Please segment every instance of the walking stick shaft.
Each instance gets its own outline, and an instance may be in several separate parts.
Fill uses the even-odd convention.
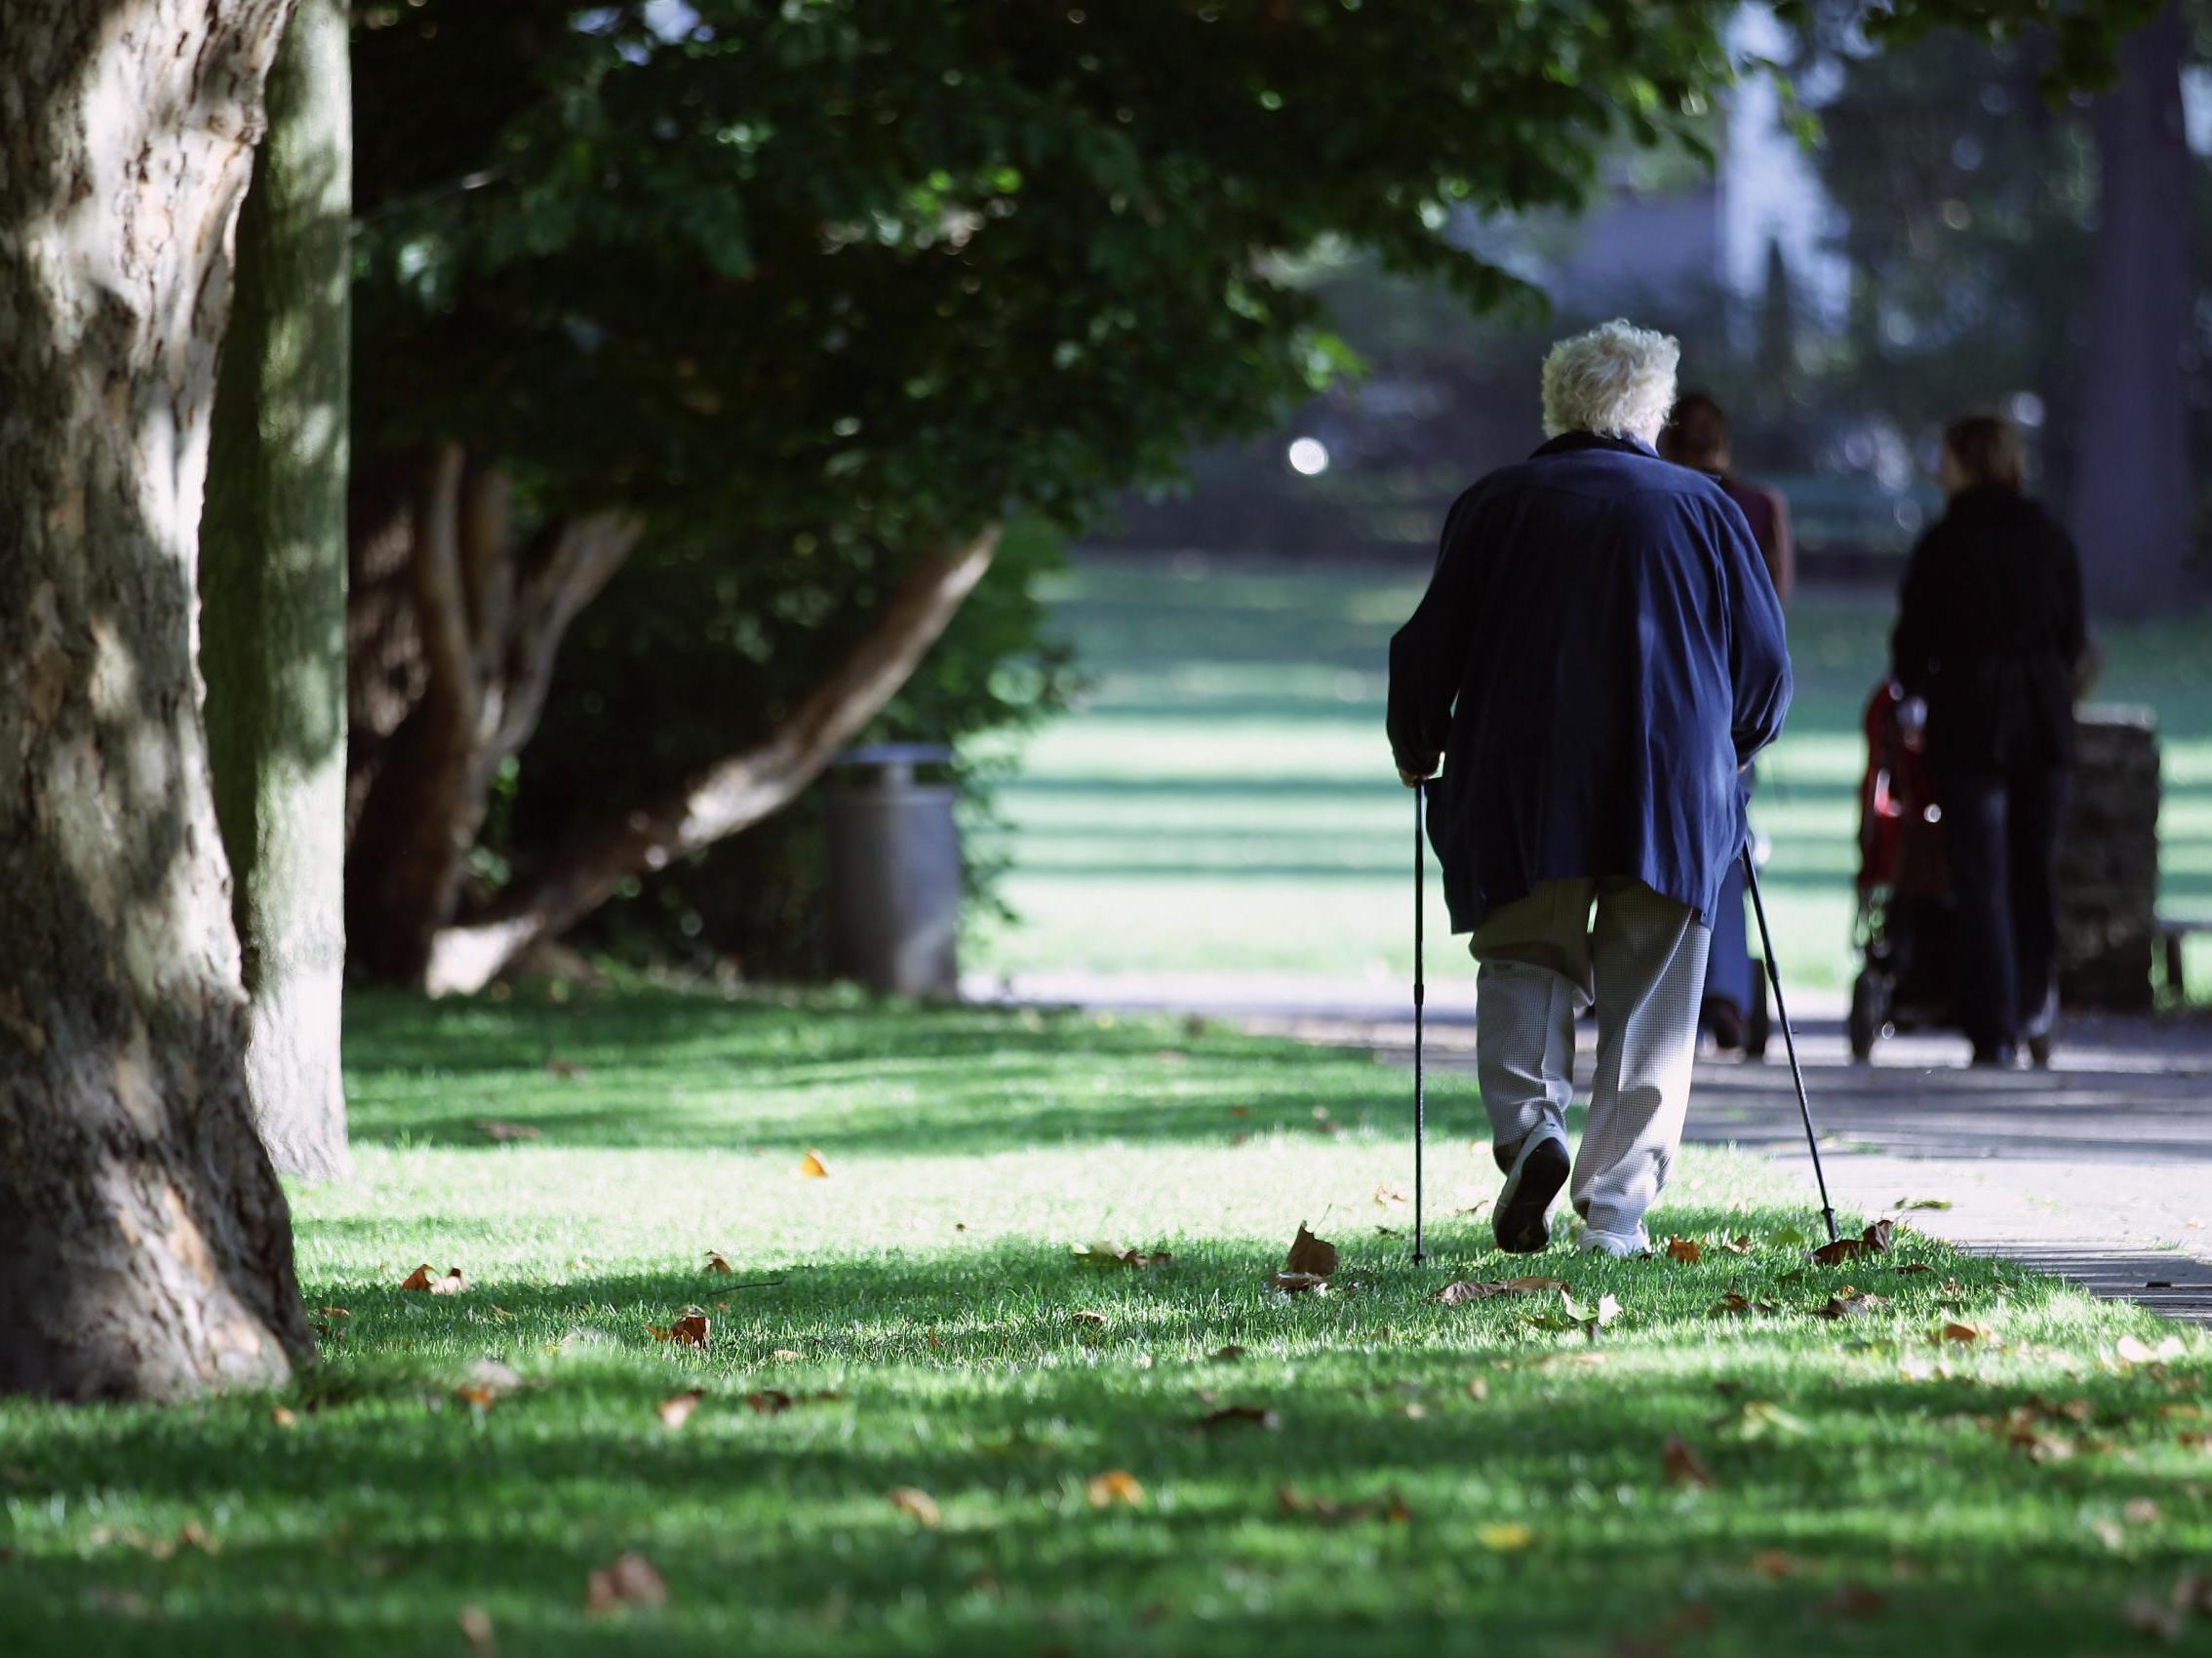
[[[1414,1035],[1414,1137],[1413,1263],[1418,1266],[1425,1261],[1424,1231],[1424,1149],[1425,1125],[1424,1021],[1425,990],[1423,967],[1425,891],[1425,809],[1426,782],[1417,784],[1414,790],[1414,960],[1413,990]]]
[[[1791,1070],[1821,1200],[1823,1216],[1830,1244],[1836,1242],[1838,1236],[1835,1213],[1828,1193],[1802,1072],[1795,1043],[1795,1030],[1788,1013],[1774,947],[1752,849],[1748,841],[1742,853],[1746,882],[1759,929],[1767,978],[1775,998],[1777,1019],[1783,1031]]]

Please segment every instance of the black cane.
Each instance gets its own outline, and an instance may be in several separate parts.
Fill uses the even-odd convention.
[[[1787,1011],[1783,988],[1751,846],[1747,840],[1742,855],[1747,885],[1760,932],[1768,981],[1775,996],[1776,1017],[1782,1026],[1791,1069],[1822,1203],[1822,1212],[1830,1244],[1837,1242],[1838,1235],[1834,1209],[1830,1202],[1801,1069],[1795,1044],[1794,1027]]]
[[[1423,973],[1425,889],[1425,806],[1426,780],[1414,786],[1414,961],[1413,989],[1414,1036],[1414,1136],[1413,1262],[1417,1267],[1425,1262],[1423,1223],[1425,1109],[1424,1040],[1425,987]]]

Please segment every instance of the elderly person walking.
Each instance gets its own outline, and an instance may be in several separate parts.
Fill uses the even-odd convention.
[[[1748,831],[1739,772],[1780,731],[1792,689],[1781,610],[1744,514],[1710,477],[1661,461],[1652,447],[1675,396],[1676,340],[1618,321],[1557,344],[1543,368],[1545,444],[1527,460],[1485,476],[1450,508],[1431,587],[1392,645],[1388,732],[1402,780],[1415,786],[1444,766],[1428,815],[1455,932],[1470,932],[1479,969],[1479,1077],[1505,1185],[1492,1215],[1499,1246],[1531,1253],[1550,1244],[1552,1208],[1570,1172],[1565,1117],[1573,1092],[1574,1014],[1596,1003],[1599,1056],[1570,1197],[1586,1223],[1582,1247],[1627,1256],[1649,1246],[1642,1219],[1664,1185],[1685,1120],[1710,918]]]

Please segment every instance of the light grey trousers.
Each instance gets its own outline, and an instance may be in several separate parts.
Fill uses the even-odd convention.
[[[1479,962],[1477,1024],[1479,1078],[1501,1168],[1527,1134],[1542,1131],[1565,1138],[1564,1114],[1573,1094],[1574,1018],[1581,1007],[1596,1002],[1599,1046],[1585,1133],[1569,1185],[1574,1207],[1594,1229],[1634,1233],[1664,1184],[1683,1130],[1697,1040],[1699,1007],[1711,935],[1692,910],[1631,879],[1543,882],[1526,899],[1494,910],[1474,932],[1471,947]]]

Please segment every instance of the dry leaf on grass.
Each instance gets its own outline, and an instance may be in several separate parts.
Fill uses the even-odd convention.
[[[1954,1321],[1945,1322],[1932,1335],[1931,1339],[1941,1343],[1972,1344],[1984,1340],[1986,1332],[1978,1326]]]
[[[1247,1349],[1236,1344],[1227,1344],[1214,1351],[1210,1357],[1214,1362],[1229,1362],[1240,1360],[1245,1356]]]
[[[1447,1305],[1456,1305],[1502,1296],[1565,1292],[1568,1287],[1564,1281],[1542,1277],[1521,1277],[1509,1280],[1484,1282],[1459,1281],[1446,1284],[1438,1293],[1438,1299]]]
[[[480,1410],[488,1409],[501,1399],[522,1385],[522,1376],[511,1367],[495,1360],[482,1359],[473,1364],[461,1385],[454,1390],[454,1397]]]
[[[1315,1274],[1278,1271],[1270,1274],[1267,1283],[1269,1289],[1287,1296],[1310,1292],[1326,1295],[1329,1282],[1325,1277]]]
[[[1214,1430],[1235,1426],[1249,1426],[1272,1432],[1281,1430],[1281,1422],[1278,1413],[1273,1409],[1249,1405],[1232,1405],[1218,1409],[1200,1419],[1198,1426],[1203,1430]]]
[[[774,1362],[799,1362],[804,1361],[804,1354],[798,1350],[783,1348],[770,1351],[770,1358]]]
[[[1920,1262],[1902,1264],[1892,1270],[1899,1276],[1932,1275],[1935,1269],[1932,1265]]]
[[[506,1143],[540,1139],[541,1130],[535,1125],[505,1121],[486,1119],[476,1121],[472,1125],[494,1143]]]
[[[940,1523],[941,1512],[934,1498],[928,1491],[912,1486],[899,1486],[887,1493],[888,1501],[895,1510],[910,1517],[926,1529],[936,1529]]]
[[[434,1295],[448,1295],[460,1293],[468,1287],[465,1276],[459,1267],[452,1267],[444,1277],[433,1276],[429,1263],[422,1263],[398,1286],[404,1290],[424,1291]]]
[[[1868,1227],[1860,1237],[1840,1239],[1812,1250],[1812,1260],[1823,1265],[1837,1265],[1861,1256],[1886,1252],[1890,1248],[1894,1231],[1894,1222],[1884,1219]]]
[[[1373,1203],[1378,1206],[1386,1208],[1404,1208],[1408,1203],[1404,1193],[1385,1184],[1377,1187],[1373,1195]]]
[[[691,1388],[672,1395],[656,1405],[656,1414],[664,1427],[673,1431],[684,1427],[705,1397],[704,1390]]]
[[[795,1401],[792,1395],[781,1390],[768,1389],[749,1393],[746,1397],[746,1403],[757,1413],[773,1415],[790,1408]]]
[[[1695,1241],[1676,1236],[1670,1236],[1666,1244],[1664,1252],[1669,1259],[1685,1264],[1698,1264],[1703,1258],[1703,1247]]]
[[[1335,1245],[1315,1236],[1302,1222],[1284,1259],[1283,1273],[1290,1275],[1313,1276],[1327,1280],[1339,1267],[1339,1251]]]
[[[1126,1470],[1112,1470],[1093,1477],[1086,1484],[1086,1498],[1091,1507],[1101,1509],[1117,1506],[1141,1507],[1145,1501],[1145,1492],[1138,1480]]]
[[[1678,1436],[1670,1436],[1664,1445],[1662,1459],[1665,1476],[1671,1482],[1702,1488],[1711,1488],[1715,1482],[1713,1475],[1697,1451]]]
[[[459,1628],[471,1650],[482,1658],[495,1658],[498,1650],[494,1624],[490,1615],[482,1606],[471,1603],[460,1607],[457,1620]]]
[[[1327,1524],[1346,1524],[1371,1518],[1379,1518],[1390,1523],[1402,1524],[1410,1521],[1411,1512],[1401,1494],[1394,1490],[1379,1499],[1352,1502],[1342,1502],[1331,1498],[1308,1495],[1289,1483],[1277,1490],[1278,1511],[1283,1515],[1313,1519]]]
[[[1752,1240],[1748,1233],[1731,1238],[1723,1237],[1718,1245],[1724,1252],[1735,1255],[1748,1255],[1752,1248]]]
[[[2182,1356],[2186,1347],[2179,1336],[2168,1336],[2154,1349],[2133,1334],[2125,1334],[2115,1344],[2114,1357],[2120,1369],[2171,1361]]]
[[[655,1339],[662,1342],[705,1348],[710,1344],[711,1325],[708,1317],[701,1313],[691,1313],[677,1319],[671,1326],[664,1328],[648,1324],[647,1328]]]
[[[1149,1252],[1141,1248],[1126,1247],[1117,1241],[1101,1241],[1087,1244],[1075,1245],[1070,1252],[1087,1265],[1103,1267],[1127,1267],[1141,1270],[1170,1263],[1173,1258],[1171,1252],[1164,1249]]]
[[[1815,1310],[1815,1317],[1831,1320],[1838,1320],[1865,1315],[1887,1303],[1889,1297],[1864,1292],[1847,1284]]]
[[[592,1571],[587,1582],[586,1612],[594,1616],[605,1615],[626,1607],[657,1607],[666,1603],[669,1595],[663,1578],[644,1556],[630,1551],[619,1557],[611,1566]]]
[[[1708,1310],[1708,1317],[1741,1316],[1754,1313],[1771,1315],[1780,1311],[1779,1303],[1769,1300],[1754,1301],[1740,1291],[1730,1290]]]
[[[711,1249],[706,1252],[706,1264],[704,1270],[709,1273],[733,1276],[734,1268],[725,1254],[718,1250]]]
[[[1848,1580],[1840,1585],[1820,1603],[1819,1609],[1828,1616],[1857,1619],[1875,1617],[1885,1611],[1888,1604],[1886,1598],[1878,1592],[1854,1580]]]
[[[803,1158],[799,1166],[798,1172],[802,1178],[828,1178],[830,1171],[819,1151],[810,1149]]]
[[[1108,1322],[1107,1316],[1093,1311],[1077,1311],[1070,1314],[1071,1321],[1078,1324],[1092,1327],[1104,1326]]]

